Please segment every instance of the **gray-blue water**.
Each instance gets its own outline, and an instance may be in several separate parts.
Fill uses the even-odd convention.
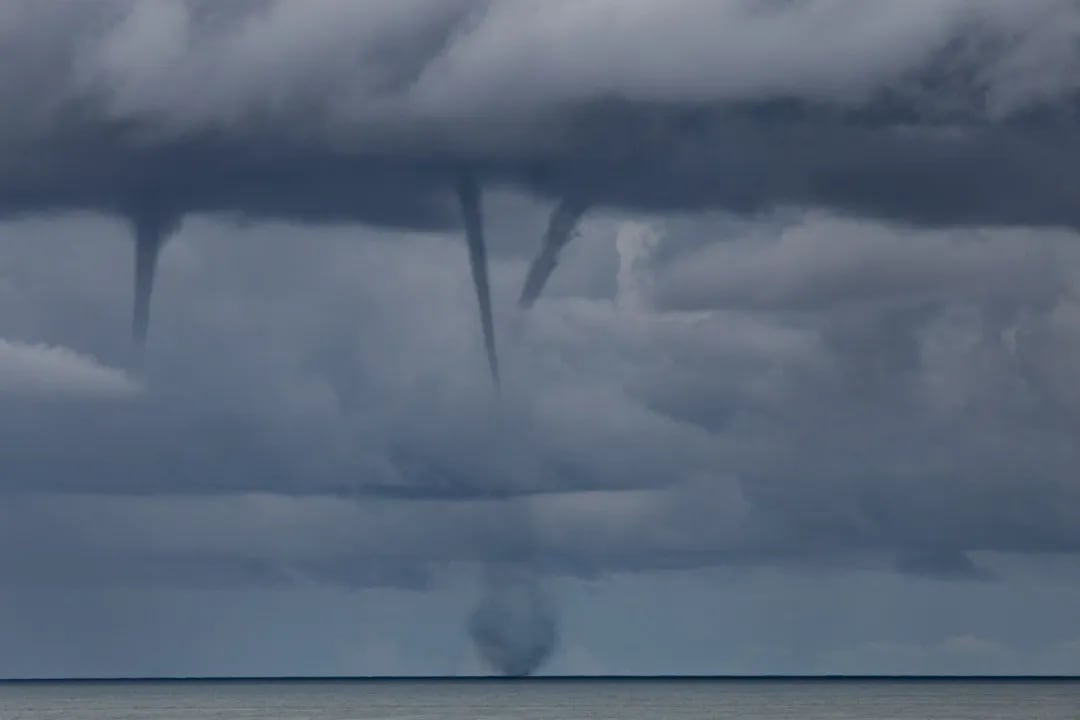
[[[363,681],[294,681],[55,683],[0,683],[0,720],[201,720],[205,719],[314,720],[500,720],[505,719],[546,720],[688,720],[729,718],[747,720],[1080,720],[1080,681],[1048,681],[682,680],[411,681]]]

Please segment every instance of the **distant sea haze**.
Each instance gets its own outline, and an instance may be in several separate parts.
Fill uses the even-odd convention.
[[[691,720],[721,718],[744,720],[917,720],[1074,720],[1080,716],[1080,678],[896,678],[639,678],[437,679],[213,680],[15,681],[0,683],[0,718],[7,720],[102,720],[196,720],[215,718],[258,718],[262,720],[429,720],[519,719],[528,720]]]

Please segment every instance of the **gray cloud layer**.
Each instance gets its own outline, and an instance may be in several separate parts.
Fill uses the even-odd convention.
[[[194,582],[217,566],[221,583],[306,577],[348,583],[413,582],[434,567],[518,559],[570,574],[727,564],[894,566],[909,572],[979,576],[978,553],[1073,553],[1080,501],[1073,477],[1080,400],[1075,393],[1077,260],[1072,234],[978,233],[967,239],[810,216],[757,229],[744,242],[703,244],[667,259],[661,249],[681,232],[674,222],[650,257],[635,226],[598,218],[585,225],[582,249],[617,234],[624,268],[596,256],[621,283],[618,300],[566,300],[537,307],[526,325],[506,335],[510,379],[502,404],[487,404],[466,279],[439,270],[458,253],[434,236],[356,243],[353,231],[318,232],[269,225],[238,232],[214,223],[189,223],[165,257],[160,342],[149,350],[146,392],[112,402],[8,395],[1,419],[7,450],[0,459],[10,511],[7,567],[15,578],[103,573],[176,566],[172,582]],[[120,251],[105,224],[76,220],[11,228],[4,324],[32,342],[74,338],[103,358],[124,358],[123,344],[112,326],[115,269],[93,257]],[[523,265],[503,259],[492,276],[497,297],[509,298]],[[15,550],[39,535],[65,550],[28,559]],[[55,298],[66,270],[40,261],[65,256],[82,284]],[[238,278],[229,270],[243,257],[255,271]],[[693,306],[694,312],[656,312],[655,304]],[[61,236],[79,235],[44,246],[38,234]]]
[[[439,174],[452,162],[466,161],[493,176],[559,196],[582,193],[599,202],[655,208],[713,206],[752,211],[782,204],[822,205],[921,223],[1076,224],[1075,131],[1078,12],[1067,0],[1028,2],[942,0],[886,9],[822,0],[779,3],[646,2],[544,3],[410,0],[393,4],[323,0],[218,4],[175,0],[103,0],[78,4],[9,3],[3,20],[5,65],[0,94],[8,108],[0,140],[7,148],[0,205],[12,211],[69,204],[114,209],[141,202],[139,193],[158,193],[178,211],[219,210],[302,219],[350,218],[417,223],[433,217]]]
[[[1078,122],[1080,8],[1069,0],[928,0],[922,3],[569,0],[272,1],[116,0],[58,3],[13,0],[0,7],[0,401],[0,581],[10,586],[92,584],[209,587],[304,583],[421,588],[449,567],[526,562],[542,572],[577,576],[718,566],[886,568],[927,576],[987,580],[1004,557],[1077,553],[1080,326]],[[483,377],[473,294],[448,234],[462,223],[453,184],[463,171],[503,191],[489,206],[495,324],[504,338],[506,388],[497,402]],[[129,296],[130,257],[105,213],[176,235],[162,253],[154,331],[140,384],[118,369],[130,359],[116,320]],[[545,231],[539,197],[568,208],[540,260],[549,269],[565,246],[564,272],[529,317],[505,314],[527,269],[521,256]]]

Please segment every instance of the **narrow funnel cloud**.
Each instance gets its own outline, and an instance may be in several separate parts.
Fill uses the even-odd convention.
[[[146,345],[149,327],[151,303],[157,264],[161,248],[166,240],[179,227],[179,218],[152,212],[145,212],[134,215],[131,220],[135,234],[135,281],[132,320],[132,338],[137,352],[141,355]]]
[[[589,206],[581,199],[564,198],[557,206],[552,215],[539,253],[531,264],[519,301],[519,308],[530,309],[542,293],[545,286],[558,263],[558,255],[571,239],[579,221]]]
[[[471,173],[464,171],[459,176],[457,188],[465,226],[466,238],[468,244],[470,265],[480,311],[486,353],[492,378],[497,389],[500,385],[500,377],[494,329],[482,211],[479,185]]]

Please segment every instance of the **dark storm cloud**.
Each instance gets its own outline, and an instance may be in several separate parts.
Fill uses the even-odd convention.
[[[88,146],[78,142],[42,150],[26,145],[13,151],[27,156],[26,164],[17,164],[5,178],[0,193],[0,212],[12,216],[91,210],[130,216],[151,213],[181,216],[188,213],[217,213],[244,219],[280,219],[305,223],[341,223],[358,222],[415,229],[445,229],[458,223],[446,185],[452,177],[417,163],[406,164],[377,157],[353,157],[251,143],[243,147],[211,139],[186,140],[161,147],[127,147],[116,139]]]
[[[935,240],[878,224],[807,221],[760,252],[705,231],[685,256],[625,265],[654,273],[651,298],[661,309],[702,309],[708,317],[656,314],[639,287],[617,302],[570,303],[534,317],[507,350],[513,379],[498,409],[480,392],[470,294],[441,271],[455,259],[433,243],[411,236],[394,247],[354,248],[371,233],[314,234],[295,225],[341,223],[442,231],[462,224],[452,187],[459,169],[570,205],[652,212],[717,208],[757,217],[778,206],[811,206],[917,226],[1077,226],[1080,216],[1079,136],[1075,119],[1078,9],[1065,0],[936,0],[924,3],[559,0],[541,3],[459,0],[216,3],[155,0],[48,3],[25,1],[0,4],[0,212],[9,217],[87,209],[130,217],[223,214],[258,223],[250,230],[181,224],[171,278],[157,281],[173,298],[148,362],[146,388],[85,358],[33,379],[37,395],[26,396],[26,344],[0,349],[3,492],[82,504],[62,525],[73,548],[95,527],[118,535],[85,555],[87,576],[148,578],[146,556],[161,558],[195,583],[232,575],[263,582],[292,551],[303,573],[351,582],[348,567],[401,567],[406,577],[356,570],[364,578],[407,585],[429,564],[529,557],[552,571],[582,573],[732,563],[841,563],[866,553],[911,572],[963,575],[973,552],[1073,552],[1076,548],[1075,450],[1075,287],[1061,245],[1025,237],[1024,253],[1001,238],[939,253]],[[66,226],[79,245],[30,240],[2,285],[5,328],[58,343],[95,343],[113,366],[122,358],[103,320],[123,276],[93,263],[106,244],[99,224]],[[29,310],[45,285],[65,294],[64,257],[102,289],[41,311]],[[133,516],[158,521],[178,496],[191,498],[173,523],[102,524],[96,511],[134,496]],[[249,492],[274,492],[288,502],[257,513],[240,501],[224,518],[213,506]],[[3,565],[28,577],[53,575],[8,551]],[[506,293],[507,264],[490,278],[497,297]],[[109,570],[110,553],[131,566]]]
[[[908,222],[936,224],[1076,224],[1078,177],[1070,158],[1079,144],[1075,121],[1077,11],[1072,3],[1050,0],[1024,4],[939,0],[900,10],[814,0],[778,4],[682,2],[556,3],[534,8],[512,2],[410,0],[402,3],[277,1],[218,6],[178,0],[104,0],[58,7],[18,1],[5,10],[5,66],[31,69],[5,72],[0,90],[9,114],[0,142],[19,151],[4,161],[2,205],[12,210],[78,205],[122,209],[143,192],[157,192],[179,212],[222,210],[257,216],[431,223],[434,188],[451,161],[469,163],[485,175],[561,197],[658,210],[715,206],[749,213],[787,204],[824,206]],[[814,30],[823,26],[843,40],[823,44]],[[601,24],[607,12],[621,21]]]
[[[349,221],[417,228],[449,227],[462,222],[446,208],[456,168],[465,167],[482,182],[508,183],[552,198],[558,204],[521,301],[526,307],[539,297],[582,208],[609,205],[657,212],[715,208],[753,215],[784,206],[819,207],[911,225],[1080,225],[1077,111],[1079,10],[1066,0],[1015,3],[938,0],[899,10],[813,0],[785,3],[548,3],[540,9],[513,2],[407,0],[399,3],[282,0],[221,5],[190,0],[113,0],[49,7],[23,0],[5,9],[0,47],[7,72],[0,76],[0,98],[10,110],[0,126],[0,212],[11,214],[91,209],[137,218],[212,212],[304,222]],[[156,249],[166,238],[141,243],[133,333],[138,345],[145,340]],[[484,266],[472,264],[491,364],[496,362]],[[843,41],[821,43],[821,27]]]
[[[537,185],[556,195],[573,195],[630,207],[657,210],[713,207],[754,214],[786,205],[822,207],[915,225],[1055,225],[1075,227],[1080,219],[1076,198],[1077,174],[1067,159],[1080,140],[1076,125],[1020,127],[992,124],[933,126],[902,118],[866,126],[857,119],[798,105],[779,109],[774,119],[769,108],[656,112],[655,129],[633,128],[634,109],[610,109],[611,122],[598,122],[595,134],[584,130],[574,141],[574,149],[537,171]]]

